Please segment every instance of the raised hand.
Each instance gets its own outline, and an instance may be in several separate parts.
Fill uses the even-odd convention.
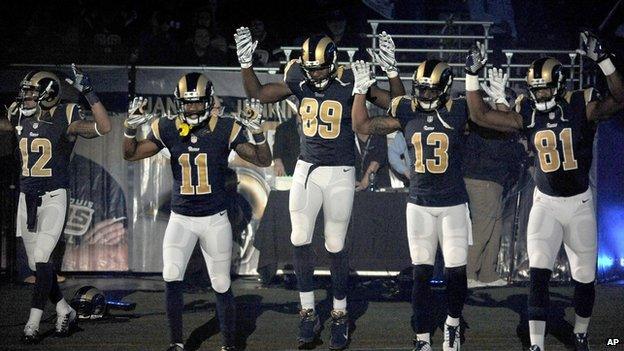
[[[486,65],[487,59],[486,51],[484,45],[477,41],[474,46],[470,48],[467,55],[465,65],[465,70],[467,74],[474,75],[478,75],[481,70]]]
[[[252,98],[251,100],[247,99],[244,101],[243,108],[240,114],[236,119],[254,134],[262,133],[262,121],[263,123],[262,114],[263,106],[259,100]]]
[[[377,53],[371,49],[367,49],[369,53],[375,62],[379,64],[381,68],[388,76],[390,78],[396,77],[398,75],[398,71],[396,66],[395,49],[395,45],[390,35],[383,31],[379,36],[379,53]]]
[[[253,54],[255,50],[258,43],[257,41],[253,41],[251,33],[248,27],[239,27],[234,35],[236,46],[238,60],[242,68],[247,68],[251,67],[253,59]]]
[[[506,98],[505,89],[508,79],[508,75],[502,71],[504,69],[499,69],[494,68],[488,70],[488,79],[489,85],[481,82],[481,87],[485,92],[492,100],[495,104],[503,104],[509,107],[509,103]]]
[[[135,97],[129,105],[128,111],[128,115],[124,123],[124,127],[131,129],[135,129],[146,122],[154,116],[151,114],[146,114],[144,109],[147,104],[147,99],[140,97]]]
[[[370,63],[366,62],[362,60],[357,60],[351,64],[355,80],[352,94],[366,94],[369,88],[376,82],[375,78],[371,76]]]
[[[73,79],[67,78],[65,79],[67,83],[71,85],[82,94],[87,94],[93,91],[93,87],[90,78],[72,62],[71,68],[72,66]]]

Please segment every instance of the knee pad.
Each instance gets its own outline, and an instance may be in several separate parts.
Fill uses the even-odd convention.
[[[416,243],[414,245],[410,245],[410,255],[413,266],[433,266],[435,261],[436,251],[431,245],[429,241],[416,239]]]
[[[593,284],[595,277],[595,261],[593,263],[576,267],[575,267],[571,273],[572,277],[576,282],[581,283],[589,284],[589,283]]]
[[[230,287],[230,285],[231,281],[229,276],[227,275],[215,275],[209,279],[211,279],[212,288],[215,292],[220,293],[225,293]]]
[[[552,272],[550,269],[535,268],[531,267],[530,270],[530,288],[528,300],[528,314],[529,320],[540,320],[545,321],[547,317],[547,311],[549,303],[549,282]]]
[[[452,233],[455,235],[450,235],[444,238],[443,248],[445,267],[448,268],[453,268],[457,267],[466,266],[467,263],[468,247],[467,239],[463,233]]]
[[[342,251],[344,247],[346,232],[345,235],[325,235],[325,247],[328,252],[333,253],[338,253]]]
[[[182,281],[184,277],[183,278],[183,273],[178,265],[174,263],[170,262],[166,262],[164,265],[162,274],[165,282]]]
[[[306,230],[298,229],[293,228],[290,238],[292,244],[297,247],[311,244],[312,240],[312,236],[308,234]]]
[[[576,281],[574,281],[575,288],[573,302],[574,300],[574,304],[575,312],[578,316],[585,318],[591,317],[593,309],[595,298],[595,282],[584,283]]]

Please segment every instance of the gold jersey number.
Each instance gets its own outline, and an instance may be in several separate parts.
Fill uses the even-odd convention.
[[[178,162],[181,166],[182,178],[182,183],[180,187],[180,195],[203,195],[211,193],[211,187],[209,183],[207,160],[207,153],[201,153],[196,155],[193,161],[196,167],[198,183],[197,185],[192,185],[192,169],[190,161],[190,153],[183,153],[178,158]]]
[[[572,132],[571,128],[564,128],[559,134],[559,138],[561,142],[563,150],[563,163],[561,163],[560,156],[557,147],[557,142],[555,133],[551,130],[543,130],[536,133],[534,137],[534,144],[538,152],[538,156],[541,168],[543,172],[548,173],[556,171],[563,165],[563,171],[573,170],[578,168],[578,163],[574,156]]]
[[[22,176],[29,177],[52,177],[52,169],[48,168],[44,168],[52,156],[52,146],[50,140],[43,138],[35,138],[31,141],[29,150],[27,138],[21,138],[19,142],[19,146],[22,158]],[[31,168],[28,167],[29,162],[29,152],[34,153],[40,153],[40,156]]]
[[[415,153],[415,171],[418,173],[425,173],[426,169],[430,173],[435,174],[439,174],[443,173],[447,170],[449,157],[448,155],[449,140],[447,134],[435,132],[427,135],[426,144],[430,146],[434,146],[434,159],[424,159],[422,133],[417,133],[413,134],[411,141],[414,147]]]
[[[343,108],[340,102],[332,100],[325,100],[320,105],[316,99],[310,98],[303,98],[300,105],[299,112],[302,119],[302,129],[305,136],[312,137],[318,135],[324,139],[336,139],[340,133]],[[319,117],[322,124],[318,121]]]

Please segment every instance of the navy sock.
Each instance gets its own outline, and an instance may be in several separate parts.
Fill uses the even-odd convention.
[[[348,255],[345,249],[344,249],[337,253],[330,253],[330,268],[332,283],[333,293],[333,297],[338,300],[343,300],[346,296],[346,294],[348,287],[349,270]]]
[[[173,281],[171,282],[166,282],[166,311],[169,324],[170,334],[170,343],[183,343],[183,321],[182,317],[184,305],[183,300],[183,281]]]
[[[314,270],[314,254],[310,244],[306,245],[300,246],[295,246],[293,250],[295,274],[297,278],[298,288],[300,292],[308,292],[314,290],[314,282],[313,278]]]
[[[467,294],[467,280],[466,265],[458,267],[445,268],[445,272],[447,288],[446,289],[447,297],[448,315],[453,318],[460,318]]]
[[[235,346],[235,334],[236,312],[234,297],[230,287],[225,293],[219,293],[215,292],[216,298],[216,303],[217,315],[219,320],[223,344],[223,346]]]
[[[411,319],[411,325],[414,332],[418,334],[427,333],[431,333],[432,308],[433,294],[429,283],[433,275],[433,266],[429,265],[415,265],[413,268],[413,285],[411,299],[413,313]]]
[[[31,307],[39,309],[44,310],[45,305],[48,298],[52,289],[53,282],[56,278],[54,274],[53,264],[48,262],[46,263],[36,263],[36,273],[35,271],[36,280],[33,292]]]
[[[593,281],[590,283],[582,283],[574,281],[575,288],[574,293],[574,297],[573,299],[574,303],[575,313],[579,316],[583,318],[587,318],[591,317],[593,309],[595,297],[595,285]]]
[[[551,275],[551,270],[538,268],[530,268],[530,288],[528,300],[528,316],[529,320],[533,320],[546,321],[549,303],[549,282]]]

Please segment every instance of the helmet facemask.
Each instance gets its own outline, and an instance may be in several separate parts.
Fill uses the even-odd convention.
[[[327,88],[331,80],[335,76],[336,70],[336,66],[333,62],[329,64],[324,65],[320,65],[309,62],[301,64],[303,71],[306,78],[306,82],[316,90],[321,91]],[[314,78],[314,73],[322,71],[323,70],[328,70],[327,74],[318,78]]]

